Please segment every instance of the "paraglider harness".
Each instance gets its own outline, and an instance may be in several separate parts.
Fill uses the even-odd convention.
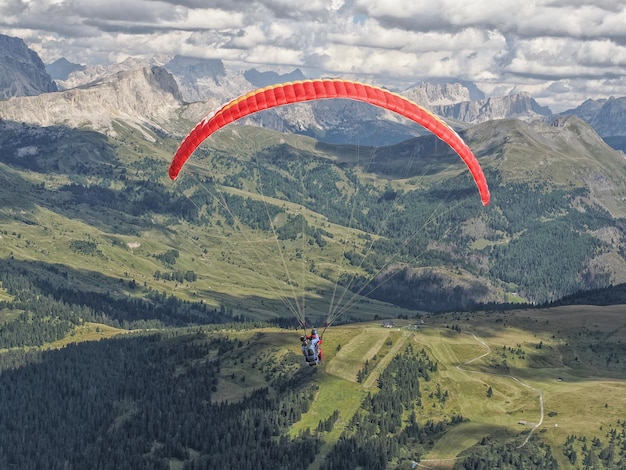
[[[304,354],[306,362],[311,366],[317,365],[319,362],[319,349],[317,345],[313,346],[311,339],[307,339],[306,337],[301,337],[303,338],[302,345],[303,354]]]
[[[320,344],[322,341],[322,336],[317,334],[316,330],[314,328],[315,333],[312,332],[311,336],[304,335],[300,337],[302,344],[302,351],[306,361],[309,366],[314,366],[320,364],[322,360],[322,352],[320,348]],[[314,338],[317,338],[317,341],[314,341]]]

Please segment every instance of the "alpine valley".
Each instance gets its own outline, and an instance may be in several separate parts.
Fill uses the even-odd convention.
[[[623,417],[626,393],[626,333],[621,305],[626,303],[626,97],[588,102],[557,115],[525,93],[487,98],[474,84],[441,79],[396,91],[442,117],[460,134],[477,156],[489,183],[492,203],[484,207],[465,165],[448,146],[411,121],[372,105],[340,99],[285,106],[257,113],[217,132],[199,147],[175,182],[166,173],[179,143],[200,119],[226,102],[253,89],[287,81],[308,79],[298,69],[288,74],[227,70],[221,61],[185,57],[133,59],[111,66],[85,67],[62,59],[46,66],[19,38],[0,37],[0,328],[0,468],[409,468],[428,458],[430,468],[574,468],[585,459],[598,463],[586,468],[616,468],[625,463]],[[329,314],[336,320],[326,333],[326,365],[304,370],[298,344],[298,318],[305,313],[308,325],[323,325]],[[565,387],[575,381],[582,397],[591,396],[588,421],[601,414],[600,425],[577,425],[571,415],[585,407]],[[571,427],[557,431],[554,414],[546,436],[542,402]],[[510,455],[521,467],[500,466],[494,455]],[[393,319],[397,328],[381,329],[381,319]],[[592,305],[589,316],[573,305]]]

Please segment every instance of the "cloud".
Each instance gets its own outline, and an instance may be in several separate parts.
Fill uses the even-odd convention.
[[[530,2],[515,0],[474,0],[470,3],[451,0],[311,0],[295,3],[291,0],[82,0],[4,0],[0,5],[0,33],[20,37],[48,63],[61,57],[83,64],[96,64],[132,56],[146,57],[180,54],[199,57],[222,59],[227,67],[289,70],[298,67],[310,76],[349,75],[357,78],[366,77],[378,83],[399,86],[434,77],[451,77],[474,81],[488,93],[524,89],[543,99],[542,104],[555,103],[561,107],[587,93],[618,93],[626,88],[626,2],[622,0],[537,0]]]

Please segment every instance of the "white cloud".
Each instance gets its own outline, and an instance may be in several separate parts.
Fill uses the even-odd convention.
[[[159,54],[177,54],[222,59],[227,67],[252,68],[301,68],[310,75],[350,75],[369,79],[381,84],[407,84],[431,77],[447,76],[476,81],[488,94],[514,90],[527,90],[543,104],[553,104],[562,108],[584,96],[620,96],[626,87],[626,4],[625,0],[537,0],[530,2],[515,0],[475,0],[468,2],[448,0],[309,0],[296,4],[291,0],[88,0],[3,0],[0,4],[0,33],[20,37],[48,63],[62,56],[74,62],[93,64],[132,56],[149,57]]]

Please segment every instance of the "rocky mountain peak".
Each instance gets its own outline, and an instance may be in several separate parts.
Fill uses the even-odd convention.
[[[607,99],[593,100],[587,100],[578,107],[560,114],[565,115],[574,115],[578,116],[586,121],[595,128],[599,135],[604,137],[613,136],[626,136],[626,97],[611,97]]]
[[[244,76],[248,82],[250,82],[254,87],[260,88],[284,82],[288,82],[305,80],[306,78],[300,69],[296,69],[289,73],[283,75],[271,71],[261,72],[254,68],[244,72]]]
[[[0,100],[16,96],[32,96],[44,93],[57,91],[56,85],[46,71],[43,63],[37,53],[28,48],[22,39],[0,34]]]
[[[0,102],[0,118],[37,125],[46,126],[62,123],[70,127],[88,126],[96,130],[113,133],[113,122],[119,120],[138,127],[159,127],[170,120],[182,103],[177,84],[171,74],[161,67],[154,66],[128,71],[122,71],[112,76],[108,76],[92,83],[61,92],[43,94],[32,97],[18,97]]]
[[[71,63],[64,57],[57,60],[50,64],[46,65],[46,70],[49,74],[53,80],[67,80],[70,74],[74,72],[85,70],[86,67],[82,65]]]
[[[180,56],[175,56],[170,60],[164,66],[175,78],[183,97],[186,102],[196,102],[203,101],[209,98],[216,98],[220,101],[225,101],[224,96],[228,96],[229,99],[240,94],[241,82],[236,75],[227,73],[223,63],[220,59],[208,59]]]
[[[470,90],[460,83],[446,83],[442,82],[438,83],[423,82],[406,90],[401,94],[414,101],[425,106],[435,106],[448,105],[460,102],[471,100],[470,94]]]
[[[548,116],[552,114],[549,108],[539,105],[527,92],[519,92],[521,93],[498,97],[491,97],[486,99],[474,101],[466,101],[448,105],[432,106],[433,111],[442,116],[469,123],[477,123],[495,119],[516,118],[527,121],[542,116]]]
[[[69,73],[65,79],[60,78],[56,79],[57,86],[62,90],[70,89],[100,81],[109,77],[115,76],[120,72],[130,72],[148,67],[157,66],[163,66],[163,61],[159,58],[153,58],[149,60],[138,58],[130,57],[122,62],[109,65],[104,65],[80,66]]]
[[[170,61],[165,64],[165,68],[172,73],[178,75],[188,75],[210,77],[217,83],[227,74],[223,62],[219,59],[206,59],[183,56],[175,55]]]

